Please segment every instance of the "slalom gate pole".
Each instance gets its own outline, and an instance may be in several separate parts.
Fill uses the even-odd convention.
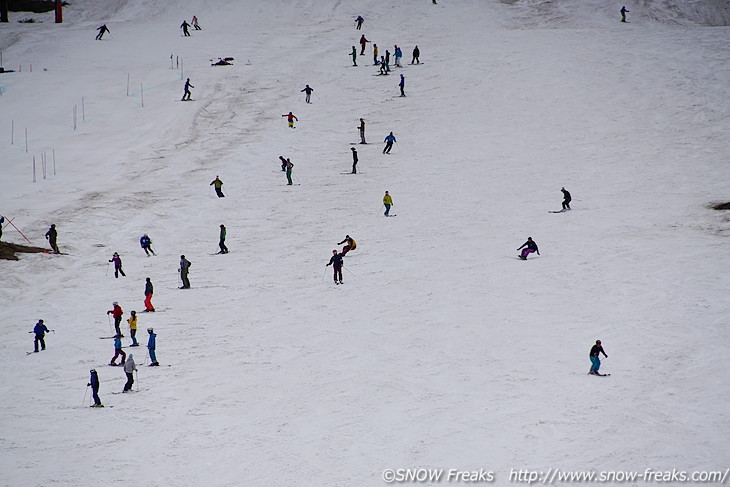
[[[28,243],[32,245],[32,243],[16,226],[12,223],[12,219],[11,221],[7,222],[12,225],[15,230],[19,232]]]
[[[87,384],[87,388],[86,386],[84,397],[82,401],[82,405],[80,406],[84,407],[86,397],[88,393],[88,389],[89,387]]]
[[[8,227],[6,226],[9,226],[11,222],[16,218],[14,216],[12,219],[8,219],[8,223],[2,228],[4,229]],[[1,216],[5,217],[4,216],[4,215],[0,215]]]

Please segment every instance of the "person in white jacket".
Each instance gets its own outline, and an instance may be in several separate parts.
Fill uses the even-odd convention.
[[[136,365],[133,358],[133,354],[129,354],[124,365],[124,371],[127,377],[127,381],[124,387],[123,392],[127,392],[132,390],[132,386],[134,382],[134,372],[137,371]]]

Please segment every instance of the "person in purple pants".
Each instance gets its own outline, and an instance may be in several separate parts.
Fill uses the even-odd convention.
[[[527,241],[521,246],[517,250],[523,249],[519,257],[523,260],[526,260],[529,254],[535,252],[540,255],[538,247],[531,237],[528,237]]]

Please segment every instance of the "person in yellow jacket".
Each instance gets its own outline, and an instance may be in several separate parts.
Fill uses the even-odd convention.
[[[130,335],[132,339],[132,343],[130,346],[134,347],[139,346],[139,344],[136,339],[137,325],[137,318],[136,311],[131,311],[131,317],[127,320],[129,324],[130,331]]]
[[[356,243],[349,235],[346,235],[345,239],[343,241],[338,243],[338,245],[340,245],[344,243],[348,243],[343,248],[342,253],[341,251],[342,256],[344,256],[350,251],[356,249],[357,244]]]
[[[393,201],[391,196],[390,196],[388,191],[385,191],[385,194],[383,198],[383,203],[385,207],[385,211],[384,214],[386,217],[390,216],[389,213],[390,209],[393,204]]]

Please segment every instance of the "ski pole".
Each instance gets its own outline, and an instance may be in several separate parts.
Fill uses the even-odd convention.
[[[84,407],[85,401],[88,391],[89,386],[88,384],[85,390],[84,400],[83,398],[82,402],[82,407]]]
[[[357,275],[356,274],[351,272],[350,270],[349,272],[349,269],[344,266],[343,267],[346,271],[347,269],[347,272],[352,273],[353,275]]]
[[[110,317],[108,313],[107,312],[107,316],[110,329],[110,333],[113,335],[115,333],[112,333],[112,327]]]
[[[138,372],[139,371],[135,370],[135,379],[137,383],[137,389],[135,390],[139,391],[139,385]]]
[[[108,262],[107,265],[105,273],[105,278],[108,274],[109,264],[111,262]]]
[[[320,279],[323,280],[324,280],[325,274],[326,276],[327,266],[325,266],[325,267],[322,278]]]

